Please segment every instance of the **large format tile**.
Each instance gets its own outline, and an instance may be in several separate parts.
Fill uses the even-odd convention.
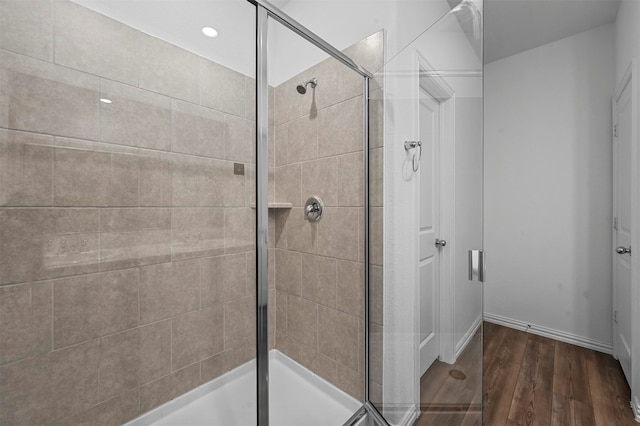
[[[201,260],[202,280],[201,288],[202,306],[206,306],[244,297],[247,295],[247,262],[245,253],[221,256]]]
[[[176,46],[154,37],[143,34],[138,38],[138,52],[140,63],[139,87],[197,104],[200,100],[199,87],[199,67],[200,57]]]
[[[136,388],[127,391],[109,400],[88,409],[64,418],[55,422],[55,426],[93,426],[97,425],[112,426],[119,426],[136,417],[139,412],[139,390]]]
[[[221,65],[206,59],[200,57],[201,101],[204,106],[241,117],[245,117],[245,106],[247,96],[246,94],[247,86],[244,75]],[[255,85],[254,87],[253,97],[255,98]]]
[[[302,206],[302,169],[299,163],[275,168],[275,200],[278,202],[283,202],[292,203],[293,206]]]
[[[140,323],[144,324],[172,317],[198,309],[200,305],[200,266],[198,261],[189,261],[168,263],[157,265],[147,266],[140,269],[140,290],[139,294],[140,302]]]
[[[0,5],[0,48],[17,53],[36,58],[51,61],[53,54],[52,2],[48,0],[1,0]]]
[[[338,193],[338,205],[343,207],[354,206],[364,206],[364,169],[363,165],[364,159],[363,152],[357,152],[355,153],[337,157],[338,166],[337,169]]]
[[[48,63],[0,51],[0,127],[94,140],[99,140],[99,78]]]
[[[141,147],[162,150],[169,150],[171,146],[171,103],[168,97],[101,78],[100,97],[112,100],[112,104],[100,102],[101,124],[101,140],[107,142],[130,146]]]
[[[0,367],[0,402],[0,423],[8,425],[34,425],[49,424],[59,419],[89,408],[98,403],[98,343],[93,341],[49,353],[42,357],[26,359]],[[11,389],[8,393],[5,389]]]
[[[143,151],[139,157],[139,206],[171,206],[173,189],[171,161],[168,156],[171,154],[154,153],[150,151]]]
[[[202,380],[205,382],[212,380],[229,371],[255,358],[255,346],[250,342],[245,343],[224,351],[202,361],[201,365],[202,371]]]
[[[321,305],[318,308],[318,351],[335,360],[340,364],[358,372],[359,366],[360,343],[359,334],[359,322],[358,318]]]
[[[287,159],[288,163],[293,163],[318,158],[319,146],[319,135],[324,131],[318,127],[324,125],[328,126],[332,124],[320,121],[317,115],[312,116],[303,116],[289,123],[287,154]]]
[[[360,96],[340,103],[319,111],[318,116],[318,156],[323,157],[353,152],[362,150],[364,145],[363,132],[363,108],[362,97]]]
[[[0,246],[0,284],[25,282],[99,271],[99,230],[98,211],[93,209],[0,209],[0,241],[4,242]]]
[[[336,259],[307,254],[302,254],[302,296],[317,303],[332,307],[336,307],[336,297],[340,295],[336,292],[337,274],[337,263]]]
[[[179,260],[215,256],[223,253],[225,249],[225,211],[220,208],[175,208],[172,212],[172,260]]]
[[[101,262],[100,267],[102,271],[135,267],[139,266],[169,262],[171,259],[171,233],[170,229],[143,229],[127,232],[110,232],[101,234],[101,244],[100,251]]]
[[[31,356],[35,356],[49,352],[52,348],[52,302],[53,298],[51,281],[42,283],[26,284],[0,287],[0,365],[25,358]]]
[[[224,346],[225,350],[239,345],[248,341],[253,342],[255,339],[256,328],[255,305],[255,297],[251,296],[231,301],[224,304]]]
[[[359,223],[360,217],[358,208],[326,208],[322,219],[318,224],[318,254],[325,256],[335,257],[341,259],[357,261],[359,258]]]
[[[184,102],[172,100],[172,151],[195,155],[219,158],[224,158],[225,124],[225,117],[222,113],[206,108]]]
[[[225,141],[225,159],[238,162],[249,163],[255,163],[255,122],[250,120],[229,115],[225,115],[224,135]]]
[[[228,208],[224,209],[225,223],[225,244],[224,246],[226,254],[233,253],[250,251],[255,250],[256,244],[256,221],[256,209],[248,208]]]
[[[0,130],[0,181],[4,184],[0,185],[0,206],[51,206],[53,202],[53,148],[49,146],[53,138],[42,135],[4,130]]]
[[[54,318],[53,331],[55,348],[60,348],[136,326],[138,322],[139,311],[138,298],[139,275],[137,270],[118,271],[59,279],[54,281]]]
[[[223,306],[219,304],[178,316],[172,320],[172,369],[175,370],[204,359],[222,351],[224,347],[224,339],[225,337],[223,323]]]
[[[100,209],[100,232],[127,232],[158,229],[170,229],[171,225],[171,211],[167,208],[116,208],[112,209]]]
[[[363,317],[364,293],[364,264],[358,262],[338,261],[337,274],[337,302],[336,306],[338,310],[359,317]]]
[[[335,157],[306,162],[301,165],[302,171],[302,196],[301,200],[304,204],[309,196],[319,196],[322,200],[325,206],[331,206],[344,205],[338,203],[338,197],[339,191],[342,192],[345,188],[338,186],[338,161]]]
[[[106,336],[100,340],[100,360],[99,367],[100,375],[99,392],[101,401],[105,401],[122,393],[127,390],[161,377],[171,371],[171,322],[167,320]]]
[[[132,85],[138,85],[139,58],[136,54],[136,41],[141,33],[126,25],[70,1],[55,1],[55,62],[66,67],[76,69]]]
[[[144,413],[164,403],[169,401],[182,394],[197,387],[201,383],[200,376],[200,363],[189,366],[140,387],[140,414]]]
[[[279,249],[275,251],[275,267],[276,271],[275,276],[276,284],[276,288],[285,292],[299,296],[302,296],[302,257],[301,253]]]
[[[318,305],[315,303],[300,297],[289,294],[287,300],[287,334],[296,341],[312,348],[316,348],[317,344],[319,324],[318,323]]]

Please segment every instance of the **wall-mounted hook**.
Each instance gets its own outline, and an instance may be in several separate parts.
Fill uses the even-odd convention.
[[[412,167],[414,172],[417,172],[420,166],[420,162],[422,153],[422,141],[404,141],[404,147],[407,152],[414,150],[412,160]]]

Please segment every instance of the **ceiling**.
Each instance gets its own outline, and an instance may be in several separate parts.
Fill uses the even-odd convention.
[[[620,0],[484,0],[484,62],[488,63],[550,43],[615,21]]]

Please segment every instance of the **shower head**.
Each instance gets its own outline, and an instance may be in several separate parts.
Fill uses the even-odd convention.
[[[305,94],[307,91],[307,85],[309,85],[310,84],[312,88],[315,88],[317,84],[317,77],[316,79],[315,77],[311,79],[303,82],[297,86],[297,92],[300,94]]]

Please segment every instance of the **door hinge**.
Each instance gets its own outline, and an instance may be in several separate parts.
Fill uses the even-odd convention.
[[[615,125],[613,125],[613,136],[617,138],[618,136],[618,129],[617,124]]]
[[[614,230],[618,231],[618,218],[616,217],[614,217],[613,222],[613,226]]]
[[[618,312],[619,311],[615,310],[613,312],[613,319],[615,323],[618,323]]]

